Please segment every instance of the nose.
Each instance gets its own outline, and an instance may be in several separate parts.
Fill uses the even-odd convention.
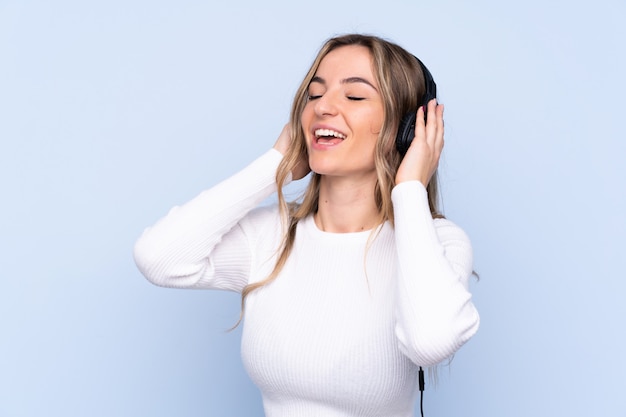
[[[337,114],[337,98],[331,92],[327,92],[317,99],[315,105],[315,113],[319,116],[331,116]]]

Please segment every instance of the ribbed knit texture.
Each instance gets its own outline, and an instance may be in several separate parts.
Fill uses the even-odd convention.
[[[433,220],[429,214],[426,192],[421,183],[416,181],[396,185],[392,194],[396,219],[395,231],[389,224],[381,225],[372,241],[372,232],[336,234],[319,231],[311,216],[298,224],[294,248],[283,270],[275,281],[250,294],[247,301],[242,342],[242,358],[249,375],[262,392],[266,417],[343,417],[362,416],[411,417],[417,389],[417,367],[434,365],[452,355],[476,332],[480,321],[466,286],[472,270],[472,255],[470,243],[463,231],[448,220]],[[146,230],[135,246],[135,257],[138,267],[150,281],[161,286],[223,289],[241,291],[246,284],[264,279],[272,270],[282,233],[277,207],[254,208],[275,190],[274,174],[282,155],[272,149],[238,174],[205,192],[183,206],[175,208],[154,226]]]

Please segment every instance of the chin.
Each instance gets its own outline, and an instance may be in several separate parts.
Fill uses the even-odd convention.
[[[322,175],[332,175],[332,173],[337,172],[337,170],[342,168],[337,166],[337,161],[332,161],[327,158],[312,157],[309,154],[309,166],[312,172]]]
[[[337,174],[337,170],[322,166],[310,166],[312,172],[319,175],[326,176]]]

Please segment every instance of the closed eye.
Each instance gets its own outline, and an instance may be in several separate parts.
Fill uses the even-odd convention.
[[[365,98],[364,97],[348,96],[347,98],[350,100],[354,101],[358,101],[365,100]]]

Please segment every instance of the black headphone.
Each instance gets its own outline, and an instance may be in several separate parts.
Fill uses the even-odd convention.
[[[408,149],[415,135],[416,111],[408,113],[401,119],[396,139],[396,148],[402,157],[404,156]],[[426,109],[428,102],[436,97],[436,84],[431,74],[424,64],[416,57],[415,57],[421,68],[425,83],[425,91],[422,97],[420,106],[425,106],[424,111],[424,117],[426,121]]]

